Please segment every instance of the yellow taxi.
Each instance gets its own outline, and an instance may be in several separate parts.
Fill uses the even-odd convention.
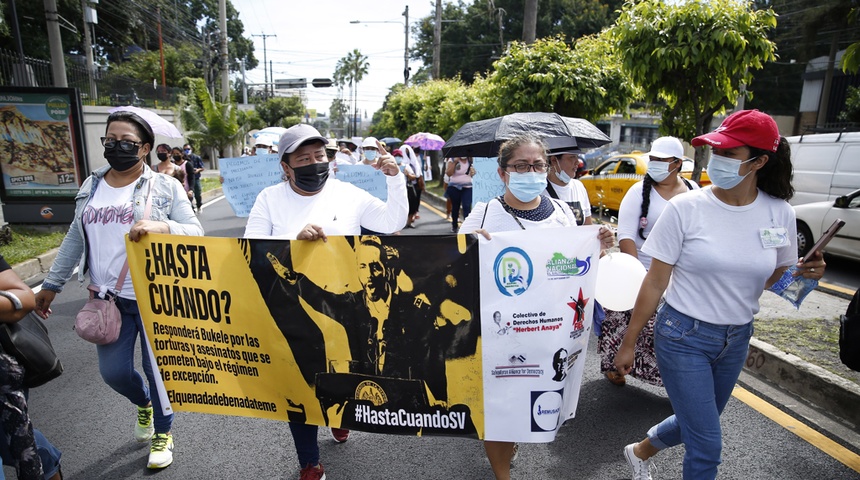
[[[605,209],[617,211],[624,196],[632,185],[644,179],[649,159],[646,153],[635,151],[630,153],[611,157],[592,170],[589,174],[579,178],[587,190],[592,210],[600,209],[601,205]],[[681,175],[689,180],[692,174],[694,163],[692,159],[685,157],[682,162]],[[700,185],[705,186],[711,183],[704,169],[701,174]]]

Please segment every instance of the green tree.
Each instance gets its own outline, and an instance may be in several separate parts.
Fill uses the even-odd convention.
[[[490,71],[493,62],[502,56],[508,42],[520,39],[519,35],[523,30],[523,14],[526,0],[476,0],[468,5],[461,0],[456,3],[447,3],[443,8],[443,19],[440,60],[440,74],[442,78],[453,78],[459,76],[469,84],[476,76]],[[616,16],[616,11],[622,0],[541,0],[537,14],[536,37],[541,38],[562,34],[574,39],[598,32],[610,25]],[[433,63],[433,27],[435,20],[435,14],[421,19],[413,29],[416,44],[411,50],[412,57],[423,61],[426,66]]]
[[[775,59],[775,45],[767,36],[769,31],[776,26],[776,15],[771,9],[752,11],[748,3],[734,0],[717,0],[679,4],[667,4],[657,0],[626,3],[618,20],[609,32],[615,42],[623,67],[631,79],[642,87],[646,100],[655,103],[664,103],[661,132],[685,138],[703,134],[709,127],[714,115],[733,105],[739,94],[741,84],[750,84],[753,77],[752,71]],[[693,179],[698,180],[706,161],[704,148],[697,148]]]
[[[611,46],[603,37],[590,36],[582,38],[571,49],[561,36],[540,39],[530,46],[520,42],[512,42],[507,54],[494,63],[494,70],[487,78],[489,93],[493,98],[505,98],[505,102],[494,102],[487,116],[494,116],[526,111],[543,111],[595,120],[601,116],[625,108],[635,93],[631,84],[627,79]]]
[[[185,43],[176,48],[169,45],[164,45],[164,58],[166,86],[179,86],[182,79],[186,77],[202,77],[202,70],[195,66],[193,62],[187,62],[188,58],[197,54],[197,49],[190,44]],[[137,53],[130,56],[129,60],[114,67],[112,72],[134,78],[142,82],[152,82],[154,77],[160,85],[161,81],[161,73],[160,52],[156,50]]]
[[[180,112],[182,122],[186,129],[186,136],[204,148],[210,150],[210,157],[213,161],[213,167],[217,169],[217,157],[231,154],[230,147],[237,146],[245,133],[241,127],[238,110],[234,104],[219,102],[212,98],[203,80],[198,79],[187,79],[186,83],[189,95]]]
[[[306,109],[300,97],[275,97],[256,104],[255,109],[258,115],[267,126],[276,126],[289,127],[301,122]]]
[[[332,128],[338,128],[343,129],[348,115],[349,109],[347,105],[344,102],[342,98],[336,98],[332,100],[329,110],[329,116]]]

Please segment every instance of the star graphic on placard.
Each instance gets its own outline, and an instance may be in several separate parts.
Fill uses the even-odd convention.
[[[572,302],[568,302],[568,304],[575,312],[573,321],[574,329],[576,330],[580,330],[584,328],[583,324],[585,317],[585,307],[589,300],[588,298],[583,298],[583,293],[581,287],[579,290],[578,298],[574,300],[572,296],[571,298]]]

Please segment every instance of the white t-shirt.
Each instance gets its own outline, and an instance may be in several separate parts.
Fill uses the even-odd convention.
[[[642,245],[646,242],[639,235],[643,182],[636,182],[628,191],[623,198],[619,209],[617,235],[618,241],[625,239],[634,241],[639,259],[646,269],[650,268],[651,256],[646,253],[642,252]],[[657,191],[652,185],[650,193],[650,200],[647,217],[647,224],[642,234],[647,238],[656,222],[668,203]],[[700,187],[694,182],[688,182],[694,191]]]
[[[458,233],[470,233],[482,228],[491,233],[504,231],[521,230],[520,226],[511,214],[504,207],[498,199],[493,199],[488,202],[480,202],[474,206],[469,216],[464,220],[459,229]],[[520,222],[525,229],[540,228],[566,227],[576,225],[576,220],[573,214],[565,203],[557,200],[551,200],[554,210],[553,214],[544,220],[534,221],[519,217]]]
[[[576,179],[572,179],[566,186],[560,186],[554,183],[548,182],[548,187],[543,194],[555,198],[549,191],[550,186],[556,194],[558,199],[564,202],[569,206],[575,217],[578,225],[582,225],[587,218],[591,216],[591,209],[587,191],[583,183]]]
[[[137,182],[118,188],[111,187],[104,179],[99,184],[85,208],[80,220],[84,228],[89,252],[88,263],[91,282],[105,291],[115,289],[119,274],[127,258],[124,237],[129,231],[134,222],[133,213],[133,194]],[[136,300],[130,273],[126,277],[119,296],[127,299]]]
[[[641,249],[654,258],[674,266],[665,297],[669,304],[682,313],[709,323],[721,325],[741,325],[750,322],[759,310],[759,300],[767,280],[777,268],[793,265],[797,260],[795,213],[790,205],[783,200],[774,198],[759,190],[757,197],[751,204],[738,207],[725,204],[714,195],[710,187],[674,197],[670,200]],[[777,248],[764,248],[761,240],[762,229],[784,228],[784,245]]]
[[[266,188],[257,196],[248,219],[244,236],[248,238],[272,238],[295,239],[300,231],[309,223],[321,226],[326,235],[359,235],[362,226],[375,232],[390,233],[403,229],[407,221],[408,205],[404,174],[386,176],[388,199],[385,203],[359,187],[330,177],[321,191],[315,195],[307,196],[298,195],[286,181]]]

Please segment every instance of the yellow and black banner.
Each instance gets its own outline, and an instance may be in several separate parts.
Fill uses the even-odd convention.
[[[484,425],[477,244],[471,236],[383,237],[370,236],[330,237],[324,242],[148,235],[140,243],[127,242],[130,268],[154,363],[165,388],[161,393],[175,410],[266,418],[384,433],[433,434],[483,437]]]

